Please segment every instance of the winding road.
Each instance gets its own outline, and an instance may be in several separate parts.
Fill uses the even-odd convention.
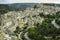
[[[28,40],[32,40],[28,37],[28,33],[27,31],[24,35],[24,37]]]
[[[60,26],[55,23],[55,20],[53,20],[52,23],[56,28],[60,28]]]

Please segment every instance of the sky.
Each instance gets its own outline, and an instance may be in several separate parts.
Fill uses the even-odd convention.
[[[4,4],[13,3],[53,3],[60,4],[60,0],[0,0],[0,4]]]

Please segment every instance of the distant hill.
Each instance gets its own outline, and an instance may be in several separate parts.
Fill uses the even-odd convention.
[[[8,6],[18,9],[24,10],[25,9],[28,7],[34,7],[32,6],[39,4],[37,3],[15,3],[13,4],[8,4]]]
[[[2,12],[6,13],[5,12],[9,11],[13,11],[24,10],[29,7],[34,7],[34,5],[38,5],[38,3],[15,3],[11,4],[0,4],[0,14]],[[59,7],[60,7],[60,4],[54,4]],[[50,5],[48,4],[43,4],[46,5]]]
[[[4,4],[0,4],[0,14],[6,13],[7,12],[11,10],[11,7],[7,6],[9,5]]]
[[[13,11],[24,10],[28,7],[34,7],[32,6],[37,5],[37,3],[15,3],[11,4],[0,4],[0,14],[7,13],[5,12]]]

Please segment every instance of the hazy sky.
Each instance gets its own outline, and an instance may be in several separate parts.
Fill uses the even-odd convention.
[[[60,3],[60,1],[58,0],[0,0],[0,3],[5,3],[3,4],[10,3]]]

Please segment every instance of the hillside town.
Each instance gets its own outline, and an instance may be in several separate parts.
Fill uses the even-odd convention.
[[[29,8],[24,9],[26,10],[13,11],[9,11],[2,14],[0,13],[1,14],[0,17],[0,40],[60,40],[60,7],[59,7],[54,4],[37,4],[39,5],[34,5],[36,6]],[[3,12],[3,11],[2,10],[2,12]]]

